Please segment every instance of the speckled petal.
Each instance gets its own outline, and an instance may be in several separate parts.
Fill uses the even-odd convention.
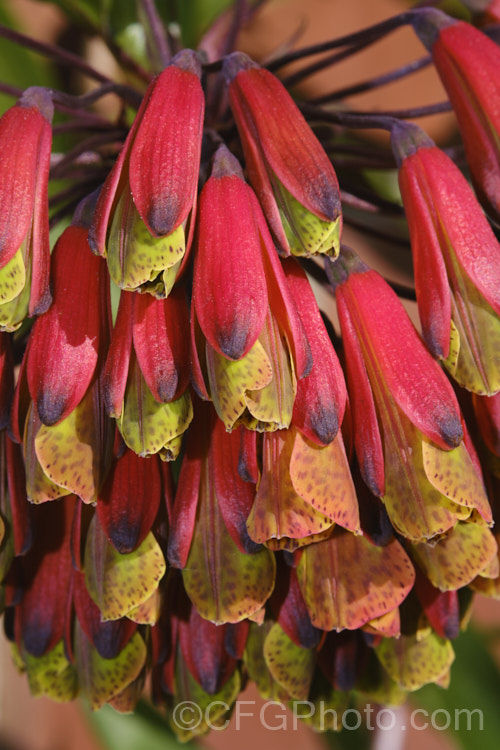
[[[260,696],[265,700],[270,700],[282,702],[286,702],[289,697],[288,693],[274,678],[270,671],[265,659],[263,650],[265,641],[273,625],[272,621],[266,621],[261,626],[251,622],[244,657],[244,661],[251,680],[255,683]]]
[[[337,258],[340,248],[340,235],[342,228],[342,219],[340,215],[333,221],[326,221],[313,214],[292,195],[279,180],[275,178],[273,185],[282,223],[290,248],[292,255],[300,257],[322,254]]]
[[[253,554],[242,553],[232,539],[225,525],[219,509],[212,478],[206,461],[202,469],[198,507],[193,537],[186,565],[183,571],[184,585],[191,600],[201,615],[217,624],[228,622],[238,622],[260,609],[271,593],[274,585],[275,563],[272,553],[264,549]]]
[[[447,673],[454,659],[454,651],[449,641],[438,636],[432,632],[424,638],[418,641],[417,636],[402,636],[398,639],[386,638],[375,649],[378,658],[392,679],[404,689],[412,691],[438,679]]]
[[[396,530],[409,540],[416,542],[432,538],[453,528],[458,520],[467,518],[470,514],[470,508],[458,505],[446,497],[429,481],[423,462],[424,437],[398,408],[386,397],[383,415],[384,433],[384,455],[386,475],[384,503],[391,521]],[[401,497],[405,497],[405,503],[401,502]],[[435,451],[442,451],[436,446]]]
[[[22,251],[20,248],[8,263],[0,269],[0,304],[10,302],[18,296],[24,287],[26,280],[26,270]]]
[[[306,547],[303,551],[297,571],[299,581],[313,624],[325,630],[355,629],[397,607],[407,596],[413,585],[415,573],[410,560],[400,544],[394,539],[384,547],[377,547],[364,538],[338,528],[329,539],[318,544]]]
[[[145,664],[147,653],[146,644],[137,632],[118,655],[112,659],[104,659],[93,646],[77,622],[75,626],[74,647],[76,665],[79,683],[93,710],[97,710],[131,683],[139,674]]]
[[[463,587],[473,580],[497,554],[497,545],[494,535],[485,525],[473,523],[460,523],[433,546],[423,543],[411,546],[412,554],[420,567],[434,586],[442,591],[454,590]]]
[[[161,280],[157,280],[164,270],[171,268],[182,261],[185,253],[185,238],[183,226],[179,226],[169,234],[161,237],[154,237],[141,219],[129,193],[124,193],[120,198],[115,210],[107,243],[107,252],[109,273],[114,282],[122,289],[132,291],[143,287],[159,298],[165,298],[170,291]]]
[[[294,540],[301,540],[329,529],[333,525],[329,518],[300,497],[294,487],[290,475],[290,464],[296,436],[300,433],[291,429],[265,434],[263,442],[263,462],[262,471],[253,506],[247,521],[247,528],[250,536],[256,543],[265,543],[275,539],[278,545],[273,545],[273,549],[279,548],[294,549],[299,545]]]
[[[177,458],[181,442],[176,439],[183,434],[191,422],[193,414],[191,399],[189,392],[185,393],[176,400],[164,404],[156,401],[146,384],[138,365],[137,359],[131,365],[125,397],[123,414],[118,421],[118,426],[127,445],[140,456],[147,456],[155,453],[162,452],[165,458],[172,460]]]
[[[264,642],[263,652],[266,664],[272,676],[287,692],[293,698],[300,700],[307,700],[316,662],[316,653],[314,649],[308,649],[295,645],[291,639],[287,636],[278,623],[275,623],[269,632]]]
[[[23,444],[23,451],[25,464],[26,478],[26,488],[27,496],[30,502],[37,504],[56,499],[66,495],[70,494],[70,490],[61,487],[50,480],[45,474],[36,454],[35,447],[35,438],[41,426],[41,422],[32,403],[30,403],[28,415],[26,420]]]
[[[43,471],[51,481],[67,490],[76,494],[86,503],[96,502],[101,476],[101,452],[100,428],[94,409],[94,396],[93,389],[89,389],[82,401],[67,417],[57,424],[50,426],[42,425],[35,438],[35,451]]]
[[[64,643],[61,639],[51,651],[41,657],[35,657],[27,653],[22,654],[28,677],[31,694],[36,697],[45,696],[57,702],[65,702],[74,700],[78,692],[77,673],[75,668],[68,660],[65,653]]]
[[[162,552],[152,533],[148,535],[139,547],[131,553],[120,555],[108,541],[95,515],[88,530],[85,554],[85,581],[90,595],[101,611],[103,620],[113,620],[125,616],[133,609],[147,600],[153,594],[165,572],[166,566]]]
[[[324,447],[318,446],[297,431],[294,443],[289,467],[292,484],[300,497],[340,526],[354,532],[360,532],[359,511],[356,493],[349,467],[341,433],[339,432],[332,443]]]
[[[271,381],[273,376],[271,364],[261,343],[257,341],[244,358],[237,361],[230,361],[220,355],[207,344],[206,349],[207,367],[210,392],[215,408],[219,416],[223,421],[227,429],[232,429],[246,409],[246,394],[249,389],[254,393],[268,385]]]
[[[483,483],[467,450],[465,443],[461,443],[458,447],[449,451],[443,451],[434,444],[424,439],[422,445],[424,469],[429,480],[434,487],[453,502],[471,509],[476,508],[485,522],[489,524],[493,523],[492,513]]]

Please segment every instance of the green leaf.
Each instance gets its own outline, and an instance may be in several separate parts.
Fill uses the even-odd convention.
[[[140,701],[134,714],[128,715],[119,714],[107,705],[95,713],[88,710],[88,717],[97,734],[106,750],[136,750],[140,748],[147,748],[147,750],[172,750],[176,748],[193,748],[197,746],[195,742],[181,743],[176,739],[165,718],[146,701]]]
[[[450,712],[451,721],[449,733],[463,750],[496,750],[500,733],[500,713],[498,709],[498,697],[500,693],[500,672],[486,646],[484,637],[472,628],[453,642],[456,659],[451,671],[451,682],[449,688],[444,690],[434,685],[428,685],[412,695],[412,702],[419,705],[430,714],[426,719],[430,721],[432,712],[440,709]],[[445,725],[445,714],[441,712],[435,716],[436,726]],[[470,718],[470,730],[467,726],[468,716],[466,712],[456,713],[464,709],[475,711]]]
[[[177,0],[177,8],[178,20],[182,30],[182,35],[183,41],[186,46],[195,48],[203,34],[217,17],[234,3],[234,0]]]
[[[46,60],[24,48],[6,39],[2,39],[0,45],[0,72],[2,82],[21,88],[26,88],[30,86],[44,86],[57,88],[57,80],[54,70]],[[4,8],[2,3],[0,7],[0,24],[14,29],[18,27]],[[0,115],[15,103],[15,98],[0,92]]]

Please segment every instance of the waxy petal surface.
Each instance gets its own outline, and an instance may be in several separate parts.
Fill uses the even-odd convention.
[[[424,347],[397,296],[379,274],[373,271],[354,273],[337,290],[337,296],[347,307],[361,345],[371,379],[371,370],[377,370],[399,407],[420,431],[444,449],[457,446],[463,437],[458,405],[451,386],[440,368]]]
[[[102,296],[105,292],[105,267],[102,261],[91,254],[88,246],[86,230],[81,227],[73,226],[67,228],[57,243],[52,259],[53,269],[54,300],[51,309],[35,323],[30,344],[27,366],[27,375],[30,392],[43,424],[54,425],[67,417],[81,401],[91,382],[97,365],[102,326],[101,314]],[[75,274],[75,262],[79,272]]]
[[[157,236],[169,234],[185,221],[192,206],[197,187],[204,111],[204,96],[197,69],[198,64],[195,53],[185,50],[182,55],[191,57],[191,70],[184,68],[182,61],[174,59],[156,79],[146,108],[142,116],[130,153],[129,176],[131,193],[140,215],[151,233]],[[173,117],[168,114],[175,111],[178,116]]]
[[[193,296],[197,319],[208,342],[218,353],[230,359],[240,359],[247,354],[255,343],[262,328],[267,311],[267,288],[262,255],[261,240],[249,196],[250,188],[236,174],[227,176],[209,178],[201,194],[199,212],[199,231],[193,282]]]
[[[114,462],[106,481],[99,493],[97,504],[97,514],[104,530],[118,552],[123,554],[131,552],[142,543],[151,529],[159,509],[162,492],[161,476],[157,457],[148,460],[138,457],[132,450],[126,450],[124,454]]]
[[[135,295],[134,302],[133,340],[139,366],[146,382],[155,399],[160,402],[169,402],[179,397],[186,390],[189,379],[188,357],[189,353],[189,323],[187,303],[184,288],[175,288],[166,300],[157,300],[149,295]]]

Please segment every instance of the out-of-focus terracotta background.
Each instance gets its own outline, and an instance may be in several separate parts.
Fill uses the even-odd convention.
[[[47,700],[30,698],[25,676],[18,675],[11,661],[8,644],[0,640],[0,750],[99,750],[101,746],[89,727],[79,703],[59,706]],[[301,28],[300,46],[305,45],[350,32],[393,15],[408,5],[401,0],[273,0],[259,14],[241,40],[241,47],[256,57],[263,57],[276,46],[286,42]],[[308,82],[309,91],[320,93],[374,76],[423,55],[424,50],[411,31],[407,29],[397,32],[362,53],[335,67],[335,71],[318,74]],[[243,719],[239,732],[232,723],[226,731],[213,733],[199,742],[212,750],[253,750],[257,747],[279,750],[319,750],[325,747],[323,739],[299,724],[297,730],[267,731],[257,720]],[[432,68],[428,68],[402,81],[356,97],[356,105],[363,109],[380,109],[412,107],[443,100],[444,92]],[[47,41],[56,41],[64,22],[54,5],[28,0],[0,0],[11,15],[20,21],[25,31]],[[452,750],[457,747],[451,738],[435,730],[409,730],[404,736],[404,750],[415,750],[424,746],[429,750]],[[500,602],[493,602],[477,597],[473,617],[478,626],[500,625]],[[394,263],[398,250],[385,249],[385,258],[382,262],[377,254],[377,268],[408,283],[410,271]],[[453,124],[453,115],[444,115],[419,121],[435,139],[442,138]],[[348,229],[343,239],[368,258],[372,255],[375,241]],[[387,750],[401,748],[401,734],[385,732],[375,740],[374,748]],[[108,57],[96,47],[92,63],[106,67],[109,63]],[[246,700],[261,703],[256,691],[250,687],[241,697]],[[400,712],[402,724],[406,722],[404,707]]]

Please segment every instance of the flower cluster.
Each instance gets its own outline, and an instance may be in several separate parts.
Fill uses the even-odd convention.
[[[342,216],[339,184],[327,152],[279,78],[237,51],[212,64],[196,51],[184,49],[152,80],[103,187],[83,198],[49,256],[48,189],[54,92],[29,88],[0,121],[0,603],[16,661],[26,671],[32,693],[68,701],[82,691],[95,709],[108,702],[120,711],[132,710],[150,674],[153,700],[171,715],[181,701],[220,702],[220,715],[209,714],[211,724],[221,721],[249,677],[266,699],[320,701],[342,712],[355,694],[394,704],[427,682],[446,685],[454,655],[451,642],[466,621],[473,590],[500,597],[499,557],[493,524],[500,502],[500,247],[491,224],[458,166],[415,125],[387,117],[413,254],[422,339],[390,285],[341,242]],[[415,30],[430,50],[455,110],[477,196],[492,219],[498,217],[500,178],[498,98],[500,83],[500,49],[476,28],[425,8],[410,16]],[[317,275],[335,296],[340,327],[339,360],[304,267]],[[174,728],[184,738],[210,729],[204,720],[191,731]],[[13,345],[23,353],[15,387]],[[205,82],[218,74],[218,94]],[[226,106],[219,129],[213,118]]]

